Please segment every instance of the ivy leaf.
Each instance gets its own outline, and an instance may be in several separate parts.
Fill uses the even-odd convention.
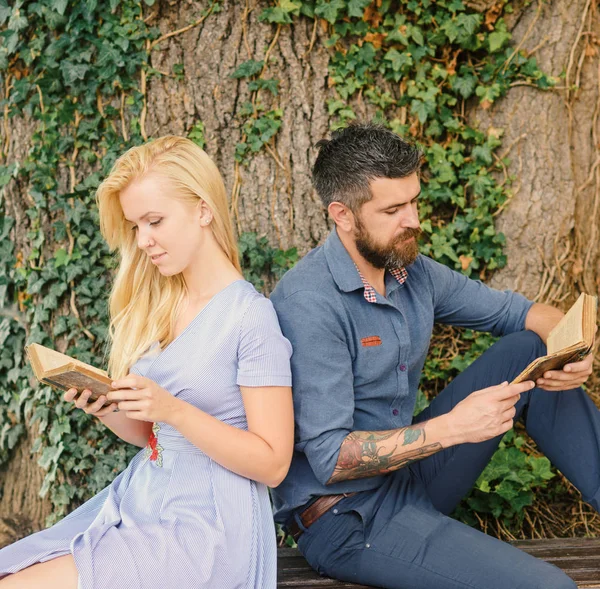
[[[477,83],[477,78],[474,76],[457,76],[451,83],[453,89],[459,92],[464,99],[468,98],[472,95]]]
[[[497,30],[490,34],[488,38],[490,52],[494,53],[503,47],[507,41],[511,38],[510,32],[506,31],[499,31]]]
[[[440,28],[446,35],[449,41],[452,43],[458,38],[460,32],[458,27],[454,21],[450,19],[447,19]]]
[[[255,75],[261,71],[264,65],[264,61],[257,61],[250,59],[241,64],[230,76],[230,77],[238,79],[244,78],[251,77]]]
[[[279,24],[288,24],[292,23],[292,19],[290,15],[298,15],[302,6],[302,2],[291,0],[280,0],[279,6],[264,9],[259,16],[259,21],[264,22],[264,21]]]
[[[272,79],[260,79],[254,80],[249,83],[248,87],[250,91],[254,91],[262,89],[266,89],[270,91],[274,96],[278,96],[278,88],[279,80],[271,78]]]
[[[59,267],[67,264],[69,260],[69,257],[67,252],[64,248],[60,248],[56,253],[54,258],[54,264],[56,268],[60,268]]]
[[[338,18],[338,14],[342,11],[345,6],[344,0],[331,0],[327,2],[324,2],[315,8],[315,14],[325,19],[331,24],[335,24]]]
[[[396,72],[400,72],[405,66],[408,67],[412,66],[413,62],[412,58],[410,54],[406,52],[401,53],[393,48],[388,51],[384,57],[384,60],[391,62],[392,69]]]
[[[65,60],[60,64],[60,68],[63,74],[63,77],[67,85],[71,85],[78,80],[83,80],[90,67],[86,64],[75,64],[69,60]]]
[[[424,102],[418,99],[411,100],[411,112],[417,116],[422,125],[427,121],[427,120],[431,107]]]
[[[412,27],[411,34],[411,36],[415,42],[416,43],[421,46],[424,45],[424,38],[422,34],[420,29],[417,27]]]
[[[68,3],[68,0],[54,0],[51,4],[52,9],[56,11],[59,15],[64,16]]]
[[[537,479],[548,480],[554,477],[555,473],[552,472],[551,465],[550,461],[545,457],[541,457],[537,458],[529,457],[529,463],[532,468],[533,474]]]
[[[487,165],[491,165],[493,161],[491,153],[491,149],[486,145],[476,146],[472,151],[473,157],[478,159],[482,161]]]
[[[4,47],[7,55],[11,55],[15,50],[18,45],[19,41],[19,34],[15,31],[9,30],[4,33],[5,38],[5,42]]]
[[[349,0],[348,4],[348,8],[347,10],[348,16],[352,17],[363,18],[365,8],[371,4],[371,0]]]
[[[6,0],[0,0],[0,25],[4,25],[4,24],[9,18],[11,14],[11,9],[7,4]]]
[[[478,14],[471,14],[461,13],[457,18],[457,23],[462,30],[465,35],[469,36],[475,33],[479,27],[481,19],[481,16]]]

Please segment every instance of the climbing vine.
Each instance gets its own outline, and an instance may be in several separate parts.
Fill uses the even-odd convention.
[[[212,2],[185,28],[164,35],[146,23],[144,10],[155,0],[15,1],[0,0],[0,75],[4,121],[0,175],[0,465],[25,433],[25,422],[37,424],[38,434],[34,447],[47,474],[40,493],[50,493],[56,520],[71,506],[101,489],[125,466],[133,451],[81,412],[70,409],[53,390],[34,384],[22,353],[25,342],[40,342],[97,365],[105,365],[107,317],[106,296],[115,262],[100,237],[93,193],[119,153],[146,140],[146,84],[150,76],[165,75],[149,66],[150,51],[170,37],[190,30],[221,10],[220,2]],[[425,236],[423,252],[471,277],[484,279],[505,264],[504,237],[495,230],[494,219],[509,199],[511,179],[506,171],[509,149],[502,145],[502,129],[478,130],[465,115],[467,104],[478,102],[486,110],[514,85],[526,83],[546,90],[555,82],[538,69],[535,58],[513,48],[505,19],[512,9],[510,0],[499,0],[485,13],[476,12],[460,0],[281,0],[261,5],[258,21],[272,28],[272,39],[259,56],[250,55],[230,75],[248,88],[251,98],[238,106],[235,115],[241,126],[241,138],[231,156],[235,162],[231,204],[240,235],[240,250],[247,279],[265,289],[298,259],[296,249],[277,250],[264,237],[244,232],[235,213],[242,186],[240,169],[263,150],[277,160],[275,141],[283,123],[279,80],[268,75],[271,55],[283,28],[307,21],[314,31],[308,51],[315,50],[318,27],[329,58],[328,82],[332,91],[327,106],[333,129],[346,124],[364,110],[395,131],[420,143],[426,152],[421,211]],[[448,358],[439,338],[434,340],[422,389],[438,388],[491,343],[490,338],[467,332],[461,353]],[[30,151],[19,161],[12,156],[8,121],[34,125]],[[515,465],[520,471],[540,471],[536,484],[545,485],[548,473],[532,459]],[[196,121],[187,135],[203,148],[207,143],[203,121]],[[14,216],[14,198],[27,198],[27,218]],[[174,64],[172,76],[178,81],[186,76],[182,64]],[[26,249],[16,250],[14,235],[26,235]],[[493,498],[492,483],[478,489]],[[506,447],[514,456],[515,443],[509,438]]]

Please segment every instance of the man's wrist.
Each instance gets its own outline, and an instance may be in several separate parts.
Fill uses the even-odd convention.
[[[428,440],[432,440],[432,437],[435,437],[435,441],[439,442],[444,449],[456,445],[466,442],[464,441],[462,432],[458,431],[457,430],[454,424],[454,420],[451,412],[441,415],[428,421],[431,434],[428,435]]]

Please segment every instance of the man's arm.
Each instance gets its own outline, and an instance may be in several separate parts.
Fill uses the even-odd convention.
[[[397,470],[450,446],[465,443],[475,443],[487,440],[502,434],[511,429],[516,411],[514,406],[521,393],[531,389],[535,385],[530,381],[513,385],[504,383],[474,392],[458,404],[448,413],[425,422],[393,430],[381,431],[353,431],[343,440],[338,457],[337,463],[327,484],[333,484],[341,481],[382,475]]]
[[[375,476],[388,473],[406,466],[415,461],[431,455],[443,449],[441,429],[435,418],[427,422],[398,429],[383,431],[358,431],[350,433],[343,442],[339,453],[338,460],[332,475],[327,484],[332,484],[342,481]],[[427,438],[427,429],[430,439]]]
[[[565,314],[561,311],[553,306],[538,303],[534,303],[530,308],[526,316],[525,323],[525,329],[532,331],[539,335],[546,344],[549,333]]]

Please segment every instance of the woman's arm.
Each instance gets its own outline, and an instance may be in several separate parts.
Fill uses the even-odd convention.
[[[291,388],[279,386],[251,387],[240,386],[248,422],[248,431],[226,424],[192,405],[175,397],[152,380],[136,375],[130,375],[112,384],[117,390],[108,393],[108,400],[118,402],[120,410],[129,418],[146,422],[165,422],[173,427],[208,456],[226,468],[240,475],[263,483],[270,486],[277,486],[287,474],[293,451],[293,412]]]
[[[113,412],[98,418],[101,422],[120,438],[131,444],[142,448],[147,445],[152,429],[152,423],[148,422],[144,422],[128,418],[123,412]]]
[[[291,391],[290,387],[240,387],[245,407],[248,424],[248,432],[229,425],[186,403],[173,414],[170,424],[207,455],[226,468],[240,475],[263,483],[271,487],[279,485],[287,474],[291,461],[293,450],[293,411]]]
[[[102,395],[94,402],[88,403],[91,392],[86,389],[77,398],[77,389],[68,389],[64,396],[65,401],[73,402],[76,407],[81,409],[86,413],[95,416],[107,427],[120,438],[127,442],[140,447],[144,447],[147,443],[151,432],[152,424],[128,418],[125,414],[117,413],[117,403],[112,403],[106,406],[107,397]]]

